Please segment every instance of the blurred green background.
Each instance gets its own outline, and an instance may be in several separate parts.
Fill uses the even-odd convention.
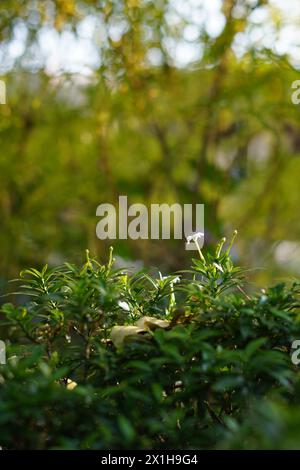
[[[103,202],[117,203],[119,195],[128,195],[128,202],[205,203],[205,220],[206,246],[237,228],[239,233],[234,255],[242,265],[258,268],[251,276],[259,286],[287,275],[296,276],[300,271],[299,217],[300,195],[300,107],[291,103],[292,82],[300,78],[300,5],[298,0],[153,0],[42,0],[0,0],[0,77],[7,85],[7,103],[0,106],[0,276],[3,291],[8,279],[17,276],[22,267],[81,260],[87,246],[95,256],[106,258],[109,243],[96,239],[96,207]],[[128,241],[114,242],[115,253],[129,263],[138,260],[148,266],[157,266],[162,270],[182,268],[188,265],[191,255],[180,241]]]

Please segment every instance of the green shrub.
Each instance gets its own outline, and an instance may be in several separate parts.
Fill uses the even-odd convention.
[[[0,366],[0,446],[9,449],[175,449],[300,447],[300,383],[298,369],[291,361],[290,350],[293,340],[300,338],[299,283],[288,285],[281,284],[255,294],[247,294],[244,289],[244,273],[233,265],[230,256],[231,242],[225,251],[223,239],[214,252],[192,260],[191,271],[156,279],[143,272],[131,276],[125,270],[113,271],[112,251],[107,265],[101,265],[87,255],[86,263],[81,268],[68,264],[51,270],[46,265],[41,272],[31,268],[22,272],[19,292],[24,303],[20,306],[6,304],[2,307],[3,319],[0,324],[7,337],[7,364]]]

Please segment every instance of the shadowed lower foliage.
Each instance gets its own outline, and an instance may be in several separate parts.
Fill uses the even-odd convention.
[[[250,296],[243,289],[244,273],[233,265],[230,256],[230,247],[223,249],[223,239],[214,253],[200,254],[200,259],[194,259],[190,271],[156,279],[143,272],[132,276],[123,270],[113,271],[112,252],[107,265],[102,265],[88,257],[82,268],[68,264],[51,270],[46,267],[40,272],[32,268],[23,272],[19,291],[24,300],[22,306],[4,305],[2,311],[5,317],[0,323],[2,337],[6,334],[8,363],[0,368],[0,444],[6,449],[146,449],[273,448],[299,447],[300,385],[298,369],[291,361],[290,350],[293,340],[300,338],[299,311],[299,283],[288,286],[282,284]]]

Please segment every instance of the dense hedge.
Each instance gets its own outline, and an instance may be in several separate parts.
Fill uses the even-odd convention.
[[[156,279],[145,273],[130,275],[123,270],[114,271],[112,253],[106,266],[88,258],[81,268],[67,264],[57,269],[27,270],[22,273],[20,292],[24,305],[5,304],[2,309],[1,336],[7,338],[7,364],[0,367],[0,446],[10,449],[51,449],[55,448],[128,449],[277,448],[300,447],[300,384],[298,368],[291,362],[291,343],[300,337],[299,310],[299,283],[287,286],[282,284],[250,296],[243,287],[243,273],[232,265],[229,246],[225,251],[222,240],[215,252],[193,260],[191,271]]]

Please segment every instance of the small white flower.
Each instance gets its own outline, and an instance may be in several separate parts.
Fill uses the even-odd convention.
[[[70,380],[72,379],[67,379],[67,387],[65,387],[69,390],[72,390],[77,387],[78,383],[77,385],[77,382]]]
[[[130,311],[130,307],[128,303],[124,301],[118,301],[118,303],[119,307],[126,311]]]
[[[204,233],[200,232],[195,232],[197,233],[192,234],[187,237],[187,244],[191,243],[191,241],[192,241],[196,242],[199,238],[200,239],[204,238]]]
[[[162,276],[161,272],[159,270],[159,277],[160,281],[164,281],[165,280],[170,279],[171,282],[169,282],[173,285],[175,283],[176,283],[180,282],[180,278],[181,277],[177,276],[174,278],[171,277],[173,276]]]

